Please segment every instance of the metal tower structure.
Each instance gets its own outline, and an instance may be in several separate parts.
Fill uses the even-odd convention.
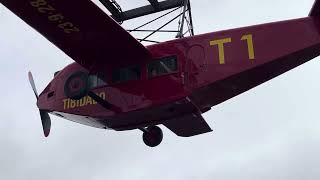
[[[144,6],[136,8],[126,11],[122,11],[121,6],[114,0],[99,0],[108,10],[112,15],[111,17],[119,23],[121,24],[125,21],[136,18],[168,10],[168,12],[141,25],[133,29],[127,30],[130,32],[149,32],[149,35],[137,40],[146,42],[159,43],[158,41],[150,40],[150,37],[158,32],[165,33],[176,33],[176,38],[181,38],[187,36],[185,35],[193,36],[194,34],[190,0],[166,0],[162,1],[154,0],[149,0],[149,5]],[[141,29],[144,27],[166,16],[170,15],[174,12],[180,9],[181,11],[179,14],[168,21],[164,24],[159,26],[159,28],[153,29]],[[178,28],[175,30],[164,30],[165,27],[179,18],[178,24]],[[184,28],[187,27],[187,29]]]

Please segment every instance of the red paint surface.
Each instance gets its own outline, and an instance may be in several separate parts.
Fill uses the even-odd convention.
[[[75,63],[68,66],[58,74],[40,96],[38,103],[39,108],[63,115],[67,119],[84,124],[101,128],[112,128],[118,130],[130,129],[168,122],[172,119],[199,111],[204,112],[216,105],[275,77],[307,61],[312,59],[320,54],[320,18],[314,16],[319,9],[316,3],[310,17],[229,30],[210,33],[166,42],[146,47],[142,46],[111,19],[97,10],[95,6],[88,4],[83,0],[77,1],[80,10],[88,5],[85,15],[76,17],[75,13],[67,11],[72,1],[64,2],[65,6],[59,6],[58,0],[54,5],[59,8],[87,34],[92,34],[95,38],[88,40],[84,36],[74,39],[60,32],[55,32],[56,27],[46,26],[48,22],[37,14],[27,3],[21,2],[21,6],[16,6],[18,0],[2,0],[5,5],[75,60],[83,66]],[[107,100],[119,108],[119,112],[104,109],[101,105],[93,105],[65,110],[63,102],[66,98],[63,92],[64,83],[69,75],[85,68],[92,73],[99,71],[106,72],[108,85],[95,89],[96,93],[105,92]],[[155,59],[174,55],[178,58],[179,72],[150,79],[147,78],[146,64]],[[137,64],[142,67],[142,79],[125,83],[111,84],[110,79],[112,70]],[[232,42],[224,44],[225,64],[219,64],[219,52],[217,46],[210,46],[210,41],[216,40],[230,37]],[[240,38],[247,34],[252,34],[255,54],[255,60],[248,60],[248,44]],[[49,92],[54,92],[55,96],[48,98]],[[100,27],[96,22],[102,23]]]

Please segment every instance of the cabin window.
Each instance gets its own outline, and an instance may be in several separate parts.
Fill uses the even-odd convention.
[[[96,74],[90,74],[88,79],[89,83],[89,87],[92,88],[98,87],[102,86],[107,85],[106,80],[106,78],[104,74],[102,73],[98,73]]]
[[[148,65],[148,77],[150,78],[158,76],[172,73],[177,71],[178,70],[178,66],[177,59],[175,56],[171,56],[171,57],[162,58],[162,59],[151,62]]]
[[[141,70],[139,66],[134,66],[132,67],[123,68],[118,70],[117,70],[112,73],[112,81],[115,83],[128,81],[133,80],[139,80],[141,76]]]

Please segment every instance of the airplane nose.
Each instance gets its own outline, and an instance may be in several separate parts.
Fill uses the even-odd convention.
[[[42,92],[39,96],[37,100],[37,107],[40,109],[50,111],[54,111],[53,107],[55,102],[54,99],[54,97],[55,95],[53,91],[51,92]]]
[[[44,99],[43,96],[44,98],[43,94],[40,94],[38,98],[36,103],[38,108],[41,109],[46,109],[46,107],[45,103],[43,99]]]

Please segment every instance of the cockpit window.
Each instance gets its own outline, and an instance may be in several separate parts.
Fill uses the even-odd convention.
[[[172,57],[167,57],[162,59],[151,62],[148,65],[148,77],[150,78],[158,76],[172,73],[177,71],[178,69],[177,58],[174,56],[170,56]]]
[[[115,83],[128,81],[133,80],[139,80],[141,76],[141,70],[139,66],[131,66],[133,67],[129,67],[116,70],[112,73],[112,81]]]
[[[89,83],[89,87],[92,88],[103,86],[107,84],[106,82],[106,78],[104,74],[102,73],[99,73],[95,74],[90,74],[88,79]]]

